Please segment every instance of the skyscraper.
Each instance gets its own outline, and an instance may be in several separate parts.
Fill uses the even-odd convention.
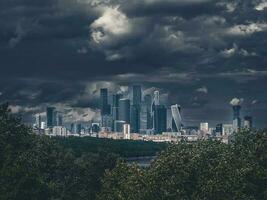
[[[113,95],[112,109],[112,113],[113,119],[114,121],[119,119],[119,101],[122,97],[122,94],[117,94]]]
[[[110,114],[110,106],[108,104],[108,89],[106,88],[102,88],[100,91],[100,103],[101,115],[106,115]]]
[[[47,107],[46,115],[47,117],[47,126],[48,128],[52,128],[54,125],[54,119],[55,115],[54,117],[55,108],[53,107]]]
[[[133,88],[133,105],[140,105],[142,100],[142,95],[141,86],[139,85],[134,85]]]
[[[153,100],[151,106],[151,115],[153,124],[153,128],[155,131],[155,112],[156,106],[160,105],[159,96],[159,91],[155,91],[154,94]],[[166,112],[166,119],[167,117],[167,110]]]
[[[239,105],[234,105],[233,108],[233,125],[234,131],[236,131],[240,130],[241,126],[241,121],[240,114],[241,106]]]
[[[131,122],[131,129],[133,133],[139,133],[140,131],[140,105],[132,105],[131,108],[131,120],[130,118]]]
[[[154,131],[154,134],[161,134],[161,133],[166,131],[167,125],[167,110],[165,106],[161,105],[155,105],[154,108],[154,115],[153,119],[154,123],[153,121],[154,127],[153,126]]]
[[[152,115],[151,111],[152,99],[151,95],[145,95],[144,98],[144,106],[146,107],[147,111],[146,110],[146,115],[147,129],[152,129],[153,127]],[[141,114],[141,116],[144,116],[144,114]],[[144,121],[144,117],[143,120],[141,121]]]
[[[121,121],[125,121],[126,123],[130,123],[130,100],[128,99],[120,99],[119,102],[119,120]]]
[[[171,106],[172,120],[172,131],[175,132],[179,132],[181,130],[182,122],[181,116],[180,111],[181,113],[181,109],[180,105],[175,104],[177,105],[173,105]]]

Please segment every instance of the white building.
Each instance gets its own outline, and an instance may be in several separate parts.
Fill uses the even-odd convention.
[[[200,123],[200,131],[202,131],[202,132],[207,134],[208,132],[209,134],[209,126],[208,122],[204,122]]]
[[[130,130],[130,124],[124,124],[123,127],[123,133],[124,139],[131,139]]]
[[[58,136],[67,136],[67,129],[65,127],[61,126],[54,126],[52,130],[52,134]]]
[[[222,134],[223,136],[227,136],[231,135],[234,131],[234,128],[232,124],[223,124],[222,129]]]

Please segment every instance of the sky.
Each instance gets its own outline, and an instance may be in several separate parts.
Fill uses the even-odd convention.
[[[261,128],[267,126],[267,0],[261,0],[45,0],[0,0],[0,102],[8,101],[13,112],[21,114],[26,121],[30,121],[33,114],[45,111],[45,106],[54,105],[64,112],[66,121],[86,121],[99,118],[98,101],[99,89],[103,87],[109,87],[111,92],[121,92],[128,96],[133,84],[141,84],[145,94],[153,93],[154,90],[160,90],[162,101],[165,105],[180,104],[182,108],[182,114],[185,125],[197,125],[202,121],[207,121],[214,125],[219,122],[228,123],[232,121],[232,112],[230,101],[235,98],[239,99],[242,104],[242,115],[252,115],[256,126]]]

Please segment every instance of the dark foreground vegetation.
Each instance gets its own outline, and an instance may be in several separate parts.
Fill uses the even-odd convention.
[[[80,156],[85,153],[96,153],[100,151],[112,152],[124,158],[132,157],[151,156],[155,155],[159,152],[167,148],[167,143],[158,143],[141,141],[121,140],[102,139],[98,138],[86,137],[69,137],[65,138],[59,137],[55,138],[58,143],[68,149],[72,149],[76,156]]]
[[[236,135],[233,142],[228,145],[212,141],[202,141],[192,144],[183,143],[176,145],[172,145],[162,152],[149,168],[142,168],[135,165],[128,165],[118,158],[129,154],[122,153],[112,145],[105,149],[96,141],[81,141],[83,147],[72,147],[79,144],[79,139],[70,141],[59,141],[43,136],[38,136],[31,134],[31,130],[25,126],[16,118],[9,113],[7,105],[2,105],[0,109],[0,200],[69,200],[148,200],[212,199],[267,199],[267,137],[265,131],[243,132]],[[91,150],[95,144],[97,150]],[[109,145],[105,139],[104,146]],[[89,143],[91,147],[85,147]]]

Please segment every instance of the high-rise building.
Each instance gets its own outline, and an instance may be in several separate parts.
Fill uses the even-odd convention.
[[[152,129],[153,127],[152,115],[150,114],[152,114],[151,111],[152,99],[151,95],[145,95],[144,98],[144,104],[147,110],[146,112],[147,114],[146,113],[147,119],[146,118],[147,123],[147,129]],[[143,116],[143,114],[140,115]],[[141,120],[144,121],[144,119]]]
[[[159,91],[155,91],[154,93],[154,97],[153,101],[154,105],[160,105],[160,98]]]
[[[234,131],[233,124],[223,124],[222,127],[222,134],[223,136],[227,136],[231,135]]]
[[[209,126],[208,122],[203,122],[201,123],[200,124],[200,131],[202,131],[204,133],[208,133],[209,131]]]
[[[172,131],[175,132],[180,132],[181,130],[182,124],[182,120],[180,112],[181,112],[181,108],[180,105],[175,104],[177,105],[173,105],[171,106],[172,120]]]
[[[109,131],[111,131],[113,126],[113,117],[110,115],[102,115],[101,118],[101,126],[102,130]]]
[[[149,107],[151,106],[148,107],[144,101],[142,104],[141,102],[140,111],[140,133],[146,133],[147,129],[149,129],[148,122],[148,117],[152,117],[150,115],[150,111]]]
[[[218,124],[216,125],[215,134],[218,136],[222,135],[223,129],[223,124]]]
[[[128,99],[120,99],[119,102],[119,119],[120,121],[124,121],[129,124],[130,122],[130,100]]]
[[[140,105],[142,100],[142,95],[141,86],[139,85],[134,85],[133,88],[133,105]]]
[[[113,121],[114,120],[118,120],[119,116],[119,101],[122,97],[122,94],[117,94],[113,95],[112,110]]]
[[[154,134],[161,134],[162,132],[166,132],[167,124],[167,110],[165,106],[161,105],[155,105],[154,108],[153,122],[154,126],[153,128]]]
[[[131,139],[130,134],[130,124],[124,124],[123,127],[123,131],[124,139]]]
[[[151,114],[153,126],[152,126],[154,130],[156,129],[155,126],[155,120],[156,122],[155,117],[155,112],[156,106],[160,105],[159,96],[159,91],[155,91],[154,93],[154,97],[151,105]],[[166,119],[167,117],[167,110],[166,112]]]
[[[37,115],[36,116],[36,124],[37,128],[41,129],[41,115],[39,114]]]
[[[140,105],[132,105],[131,108],[131,120],[130,118],[131,124],[131,129],[133,133],[139,133],[140,131]]]
[[[123,126],[125,123],[125,121],[121,121],[117,120],[114,122],[114,131],[117,132],[121,132],[122,134],[123,130]]]
[[[58,113],[57,116],[57,126],[63,126],[63,117],[61,113]]]
[[[239,105],[234,105],[233,108],[233,125],[234,131],[236,131],[240,130],[241,126],[241,121],[240,114],[241,106]]]
[[[55,108],[53,107],[47,107],[46,115],[47,119],[47,126],[48,128],[52,128],[55,124],[54,125],[55,118],[54,120],[55,114],[54,115],[55,111]]]
[[[252,118],[251,116],[245,116],[244,119],[244,128],[247,129],[251,129],[253,127]]]
[[[110,114],[110,105],[108,103],[108,89],[106,88],[102,88],[100,91],[100,103],[101,115],[106,115]]]

